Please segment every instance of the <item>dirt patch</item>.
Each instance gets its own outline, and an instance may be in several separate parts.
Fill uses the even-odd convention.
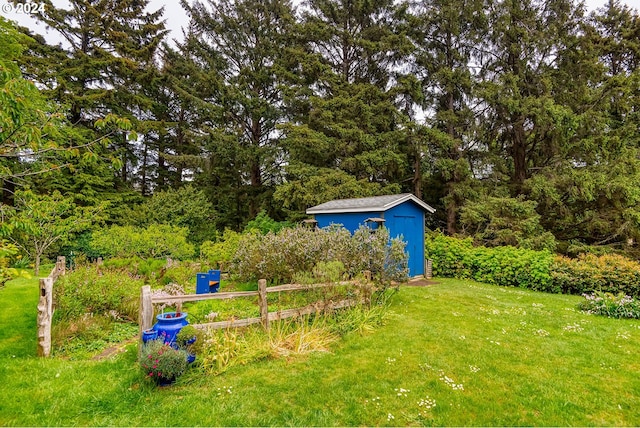
[[[117,344],[106,349],[99,354],[93,357],[92,360],[104,360],[121,353],[124,352],[127,346],[136,342],[138,338],[134,338]]]
[[[403,285],[407,286],[420,287],[431,286],[439,283],[430,279],[422,278],[414,278],[409,280],[406,284]]]

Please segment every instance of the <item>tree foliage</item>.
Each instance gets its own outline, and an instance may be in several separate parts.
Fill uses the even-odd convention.
[[[144,228],[140,228],[132,226],[114,226],[94,232],[92,239],[92,246],[104,256],[126,258],[138,257],[143,258],[158,258],[169,257],[177,259],[191,259],[194,254],[194,246],[187,241],[188,228],[163,224],[154,224]]]
[[[45,12],[36,17],[61,35],[65,42],[55,47],[45,39],[0,19],[0,175],[4,190],[2,212],[10,212],[16,186],[28,185],[36,195],[58,193],[83,208],[105,205],[105,224],[144,228],[159,224],[187,227],[189,242],[215,241],[225,228],[240,232],[250,223],[264,226],[261,211],[275,222],[302,220],[308,207],[333,199],[411,191],[438,209],[428,225],[491,245],[513,244],[529,248],[556,248],[562,251],[603,246],[633,254],[640,238],[640,41],[639,13],[615,0],[590,13],[572,0],[421,0],[416,2],[311,0],[302,3],[279,0],[233,0],[181,2],[189,18],[183,38],[172,45],[167,40],[161,10],[151,10],[149,0],[71,0],[67,8],[46,0]]]
[[[95,207],[83,209],[76,206],[72,197],[66,197],[56,191],[51,195],[38,195],[29,190],[21,190],[16,193],[16,208],[8,208],[2,213],[3,223],[0,231],[34,260],[34,273],[38,276],[41,259],[52,246],[63,244],[72,238],[74,234],[89,228],[99,217],[100,207]]]

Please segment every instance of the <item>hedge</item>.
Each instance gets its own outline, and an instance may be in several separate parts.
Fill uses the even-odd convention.
[[[509,246],[490,248],[480,246],[474,247],[471,238],[459,239],[445,236],[439,233],[431,233],[426,236],[426,257],[433,260],[433,275],[440,276],[462,278],[471,278],[478,281],[492,284],[525,288],[542,291],[557,292],[552,281],[550,270],[553,260],[552,254],[548,251],[536,251]]]
[[[433,260],[433,275],[446,277],[469,278],[482,282],[504,286],[512,286],[547,292],[571,294],[583,294],[596,292],[621,293],[636,298],[640,298],[640,263],[618,255],[582,255],[574,259],[554,255],[548,251],[536,251],[508,246],[491,248],[479,246],[474,246],[471,238],[463,239],[448,237],[440,233],[428,233],[426,237],[426,257]]]
[[[619,255],[604,255],[598,256],[591,254],[584,254],[574,259],[558,256],[554,260],[552,271],[553,280],[561,289],[562,293],[573,294],[589,294],[595,292],[602,292],[616,294],[621,293],[636,298],[640,298],[640,263]]]

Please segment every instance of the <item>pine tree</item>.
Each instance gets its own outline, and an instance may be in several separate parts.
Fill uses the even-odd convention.
[[[191,87],[181,87],[194,104],[196,136],[207,160],[196,180],[210,191],[210,196],[218,205],[217,211],[227,216],[222,225],[240,228],[243,222],[257,215],[266,196],[281,179],[279,164],[282,160],[279,125],[286,121],[287,113],[284,101],[284,83],[289,71],[294,19],[291,3],[283,0],[211,1],[205,3],[195,2],[191,5],[181,2],[191,18],[189,34],[180,48],[181,54],[191,63],[194,74]]]
[[[640,108],[638,62],[640,23],[639,17],[626,7],[612,0],[602,9],[594,13],[582,23],[580,35],[573,44],[573,49],[565,53],[558,69],[555,98],[575,114],[567,118],[571,131],[561,144],[556,144],[547,164],[540,168],[527,184],[530,196],[538,201],[544,225],[562,241],[588,244],[625,246],[628,239],[637,240],[640,235],[640,214],[637,208],[640,198],[637,184],[640,180],[639,144],[640,140],[638,112]]]
[[[306,91],[300,91],[294,120],[284,128],[289,166],[287,170],[288,187],[291,191],[306,182],[310,173],[325,177],[327,181],[351,182],[344,189],[351,189],[352,195],[342,193],[342,197],[357,196],[370,193],[372,189],[385,192],[399,191],[403,182],[411,175],[406,156],[401,146],[408,133],[402,128],[408,119],[397,106],[399,87],[398,79],[394,79],[394,64],[399,63],[410,44],[398,28],[399,18],[405,9],[395,6],[392,1],[372,2],[366,1],[312,0],[303,5],[302,40],[304,47],[301,57],[302,69],[309,77]],[[290,198],[284,188],[277,193],[280,199],[301,200],[306,198]],[[291,208],[302,212],[307,207],[298,205]],[[342,177],[343,172],[354,178],[346,181]]]
[[[96,121],[113,114],[134,124],[132,131],[137,131],[144,135],[150,128],[152,101],[145,95],[145,89],[157,76],[155,57],[157,48],[166,33],[163,22],[159,21],[162,10],[151,13],[146,12],[148,0],[115,1],[111,0],[72,0],[69,8],[55,7],[51,1],[47,1],[44,14],[39,14],[37,18],[59,33],[65,42],[57,47],[48,46],[41,38],[30,46],[30,52],[23,59],[25,71],[46,88],[44,92],[52,99],[69,107],[67,117],[74,127],[73,146],[88,146],[84,151],[90,163],[82,162],[75,164],[71,174],[65,172],[46,182],[35,183],[43,190],[55,189],[76,194],[77,203],[92,204],[113,192],[131,188],[136,182],[135,178],[138,156],[136,144],[129,140],[137,134],[115,129],[109,131],[107,140],[104,132],[96,128]],[[108,148],[102,149],[90,143],[106,140]]]
[[[426,135],[428,151],[433,158],[433,178],[442,182],[446,227],[448,234],[456,234],[460,207],[472,193],[470,186],[474,152],[478,151],[478,142],[474,132],[476,127],[473,106],[477,101],[475,90],[477,83],[472,69],[474,60],[479,57],[478,46],[487,30],[483,1],[474,0],[446,1],[430,0],[415,3],[408,24],[408,30],[415,47],[413,70],[421,84],[423,91],[423,101],[419,106],[427,115],[426,123],[429,129]]]
[[[567,0],[504,0],[494,4],[489,13],[489,26],[488,43],[484,49],[486,53],[480,58],[482,66],[482,97],[488,108],[484,121],[488,128],[489,142],[494,153],[504,160],[490,167],[509,175],[512,195],[521,194],[524,182],[544,159],[537,159],[538,155],[550,152],[554,133],[564,131],[556,126],[562,123],[562,116],[571,116],[569,112],[555,102],[553,96],[553,76],[559,59],[565,51],[571,48],[565,43],[577,29],[580,11],[575,9],[572,2]]]

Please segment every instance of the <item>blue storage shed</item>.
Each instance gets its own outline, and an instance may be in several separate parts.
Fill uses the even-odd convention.
[[[425,213],[432,213],[436,210],[412,194],[406,193],[404,194],[334,200],[307,209],[306,213],[314,216],[318,227],[325,227],[334,224],[341,224],[352,233],[362,225],[378,225],[383,224],[389,230],[391,239],[401,235],[406,243],[406,248],[409,258],[409,276],[425,275],[425,241]]]

